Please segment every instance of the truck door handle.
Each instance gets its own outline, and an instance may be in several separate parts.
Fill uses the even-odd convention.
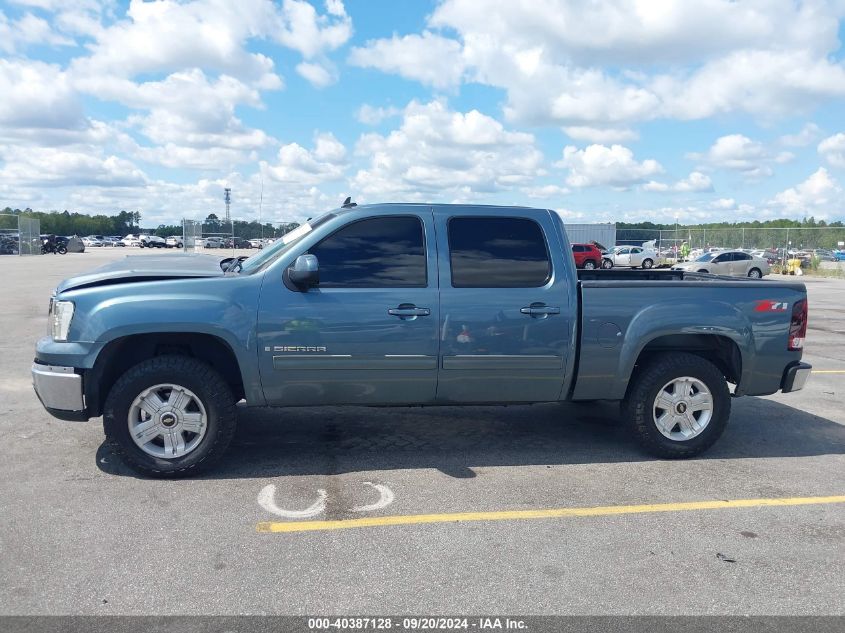
[[[397,307],[388,309],[388,315],[396,316],[402,319],[407,319],[411,320],[421,316],[429,316],[431,312],[429,308],[419,307],[412,304],[401,304]]]
[[[558,307],[547,306],[541,303],[533,303],[529,306],[523,307],[520,310],[521,313],[534,317],[544,317],[550,315],[560,314],[560,308]]]

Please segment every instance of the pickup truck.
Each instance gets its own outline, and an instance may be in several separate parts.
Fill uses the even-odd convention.
[[[385,405],[463,405],[618,400],[626,424],[644,450],[666,459],[694,456],[711,446],[726,428],[733,397],[802,389],[812,368],[801,360],[807,324],[807,291],[801,283],[730,278],[680,271],[576,271],[564,224],[554,211],[518,207],[406,204],[343,207],[308,221],[253,257],[221,258],[203,254],[131,256],[60,283],[49,304],[50,335],[38,340],[32,374],[35,391],[49,414],[68,421],[102,417],[105,436],[129,467],[148,476],[173,477],[199,472],[221,458],[235,431],[237,402],[250,406]]]

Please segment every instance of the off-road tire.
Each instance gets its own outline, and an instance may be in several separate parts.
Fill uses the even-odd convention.
[[[636,442],[647,452],[658,457],[674,459],[693,457],[710,448],[724,432],[730,415],[731,399],[726,380],[721,371],[711,362],[694,354],[679,352],[657,354],[636,368],[621,406],[622,417],[632,433]],[[678,441],[666,437],[658,430],[654,417],[653,406],[659,390],[673,379],[687,376],[696,378],[704,383],[711,392],[713,403],[712,418],[700,434],[688,440]]]
[[[236,428],[236,414],[235,399],[229,386],[212,367],[194,358],[180,355],[162,355],[143,361],[126,371],[111,388],[104,405],[103,426],[107,441],[113,450],[129,468],[142,475],[159,478],[175,478],[195,475],[211,467],[224,454],[234,435]],[[204,437],[198,446],[185,456],[169,459],[159,458],[142,451],[129,434],[128,419],[129,409],[134,399],[145,389],[161,383],[171,383],[183,386],[192,391],[202,402],[207,414],[207,428]]]

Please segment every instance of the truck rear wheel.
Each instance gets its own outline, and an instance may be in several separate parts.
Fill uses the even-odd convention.
[[[194,358],[177,355],[165,355],[146,360],[131,368],[119,378],[110,391],[105,403],[103,417],[104,432],[110,445],[129,467],[140,474],[156,477],[181,477],[195,474],[210,467],[222,456],[232,439],[236,426],[235,400],[229,386],[212,367]]]
[[[637,369],[622,405],[622,412],[637,442],[649,453],[663,458],[683,458],[695,456],[711,447],[725,430],[730,414],[730,395],[725,378],[717,367],[705,359],[693,354],[679,352],[656,355]]]

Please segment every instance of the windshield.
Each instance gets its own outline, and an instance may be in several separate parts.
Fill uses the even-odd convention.
[[[304,237],[312,231],[315,227],[332,218],[335,214],[327,213],[311,221],[305,223],[293,230],[285,234],[270,246],[265,248],[257,255],[250,257],[242,262],[240,269],[241,273],[249,274],[263,268],[270,263],[289,250]]]
[[[711,261],[716,254],[717,253],[707,253],[702,255],[697,259],[694,261],[701,262],[707,262]]]

